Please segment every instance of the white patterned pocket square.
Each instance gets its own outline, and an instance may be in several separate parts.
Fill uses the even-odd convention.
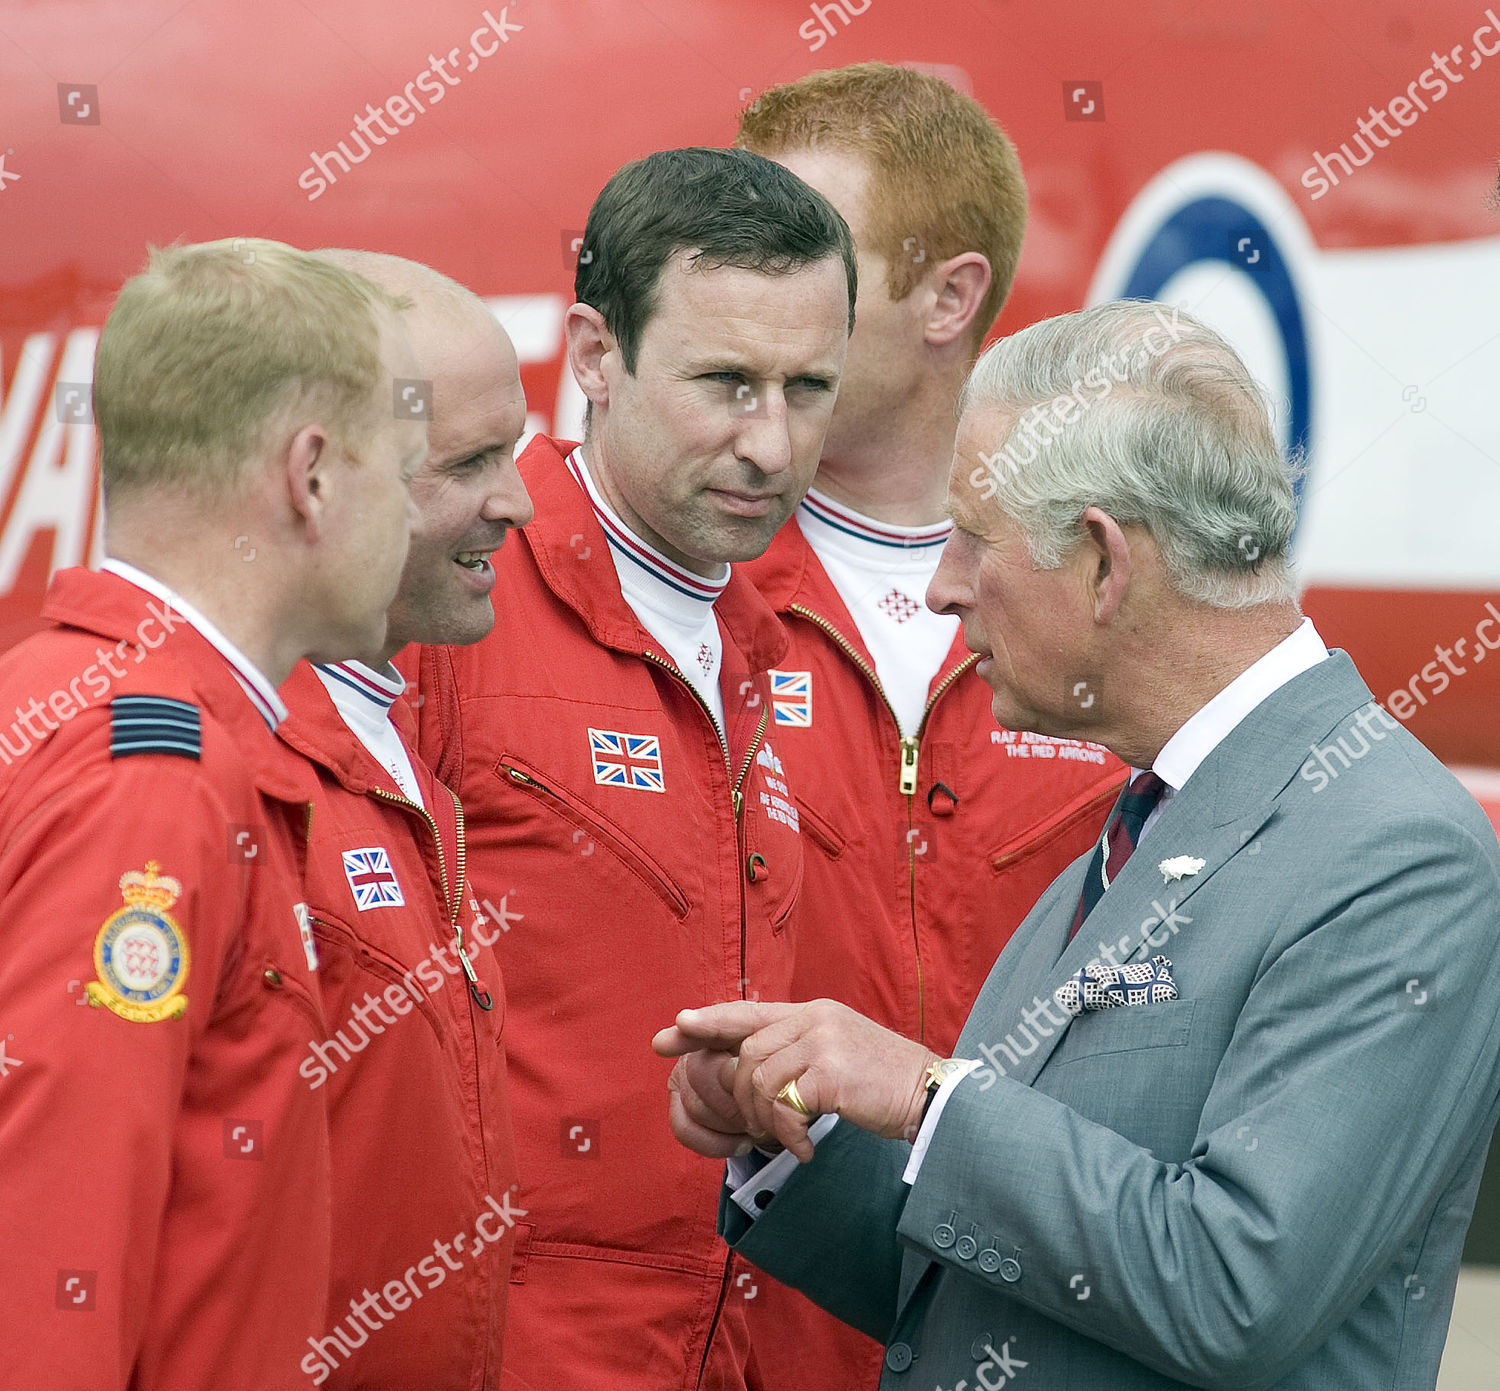
[[[1158,954],[1148,961],[1108,967],[1096,958],[1054,991],[1054,998],[1062,1009],[1070,1015],[1122,1006],[1142,1005],[1177,1000],[1178,993],[1171,971],[1172,964],[1166,956]]]

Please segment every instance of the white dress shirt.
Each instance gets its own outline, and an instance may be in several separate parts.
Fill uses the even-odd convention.
[[[1143,825],[1141,837],[1150,831],[1167,803],[1186,783],[1199,766],[1245,717],[1280,687],[1328,657],[1328,651],[1310,619],[1304,618],[1296,630],[1243,672],[1184,723],[1162,748],[1151,766],[1167,787]],[[1141,770],[1132,769],[1132,777]]]

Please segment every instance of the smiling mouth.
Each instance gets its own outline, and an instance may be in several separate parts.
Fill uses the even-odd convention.
[[[479,572],[484,570],[494,552],[493,550],[482,550],[480,551],[469,551],[457,553],[453,558],[456,563],[463,567],[472,571]]]

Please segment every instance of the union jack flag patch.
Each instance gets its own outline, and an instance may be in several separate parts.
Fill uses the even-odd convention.
[[[787,671],[769,670],[768,675],[771,683],[772,711],[776,723],[786,726],[808,728],[812,726],[811,697],[811,674],[807,671]]]
[[[659,741],[658,736],[638,735],[588,728],[594,780],[600,785],[624,787],[663,793],[665,789]]]
[[[391,864],[388,851],[382,847],[370,847],[342,852],[343,867],[358,909],[362,911],[375,908],[404,906],[404,896]]]

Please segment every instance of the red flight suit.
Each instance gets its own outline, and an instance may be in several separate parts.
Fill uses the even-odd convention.
[[[479,920],[467,886],[464,822],[457,800],[415,756],[412,762],[424,806],[412,802],[348,727],[313,668],[302,662],[281,690],[291,712],[278,734],[316,767],[318,785],[308,854],[307,895],[320,961],[318,973],[329,1037],[305,1045],[299,1070],[328,1106],[332,1149],[333,1247],[329,1324],[303,1361],[313,1385],[397,1391],[415,1387],[491,1391],[498,1385],[516,1206],[516,1172],[503,1046],[505,991],[488,939],[500,933]],[[390,715],[410,749],[415,731],[406,703],[397,698]],[[478,979],[472,992],[455,945],[459,933]],[[360,669],[343,664],[328,668],[338,680],[362,683]]]
[[[17,709],[0,760],[0,1066],[0,1268],[6,1272],[0,1332],[6,1386],[147,1391],[290,1391],[308,1384],[299,1366],[307,1338],[323,1330],[329,1273],[329,1156],[324,1100],[297,1072],[309,1038],[324,1033],[309,934],[300,932],[301,868],[313,779],[275,738],[224,656],[182,616],[123,577],[70,569],[53,577],[42,615],[54,624],[0,657],[0,710]]]
[[[511,995],[507,1045],[525,1209],[514,1260],[503,1385],[510,1391],[635,1391],[743,1387],[744,1311],[752,1282],[714,1232],[724,1167],[680,1147],[666,1125],[667,1062],[650,1053],[650,1038],[684,1007],[745,996],[787,998],[802,853],[795,806],[782,778],[763,672],[785,653],[785,631],[737,568],[715,606],[724,642],[721,679],[728,750],[708,709],[624,601],[602,526],[564,460],[573,446],[538,437],[518,461],[537,516],[496,555],[495,631],[473,647],[422,650],[419,750],[461,795],[469,816],[470,874],[482,908],[503,901],[522,915],[496,945]]]

